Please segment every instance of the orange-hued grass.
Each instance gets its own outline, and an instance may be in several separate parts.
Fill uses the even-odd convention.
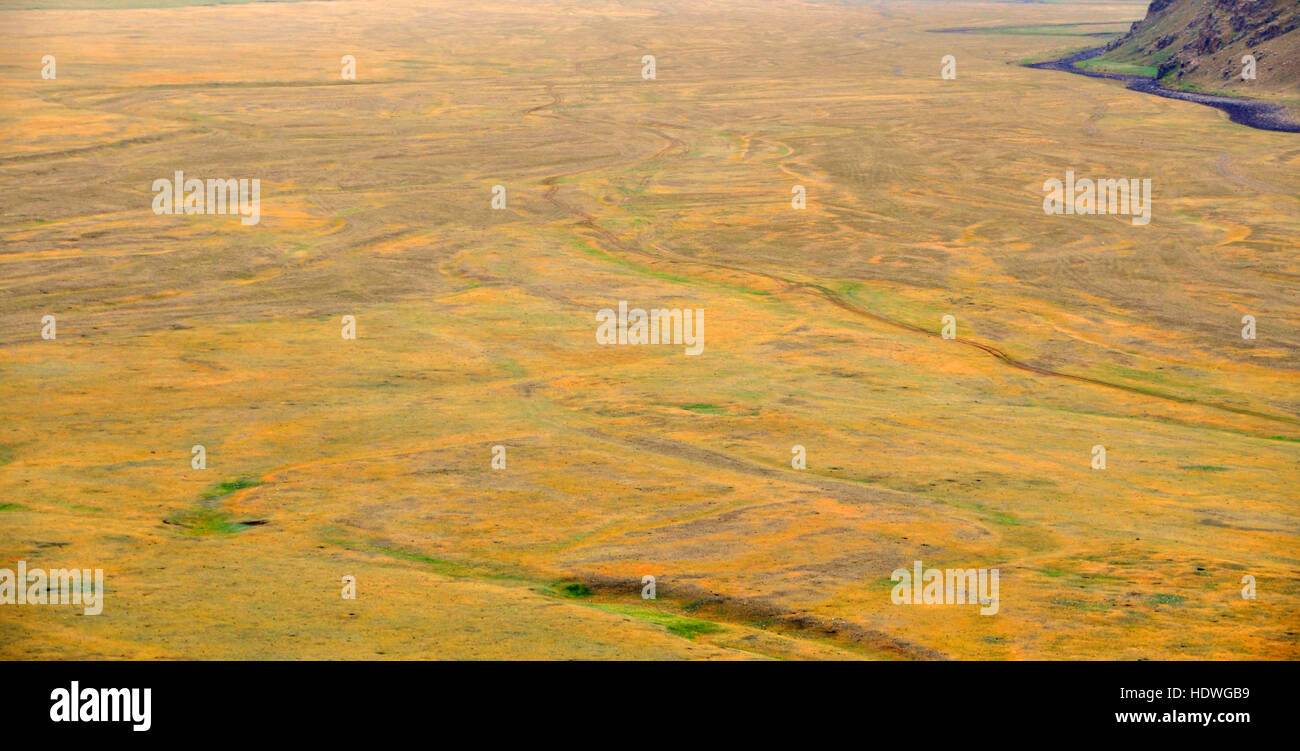
[[[817,5],[722,2],[714,9],[627,4],[405,2],[0,12],[13,51],[6,67],[0,270],[0,567],[104,567],[108,594],[100,617],[66,606],[0,606],[0,656],[11,658],[1294,659],[1300,416],[1296,378],[1300,147],[1293,136],[1233,126],[1219,111],[1014,63],[1093,41],[1058,36],[934,34],[936,28],[1136,19],[1141,3]],[[1041,183],[1070,169],[1089,176],[1153,178],[1153,221],[1043,215]],[[246,228],[233,216],[153,216],[151,182],[180,168],[192,176],[261,178],[262,222]],[[595,312],[619,303],[705,310],[705,353],[691,358],[678,346],[598,346]],[[999,568],[1000,610],[893,605],[889,572],[917,560],[938,568]],[[38,61],[59,54],[59,79],[41,81]],[[341,55],[358,57],[358,81],[339,80]],[[641,54],[658,56],[658,80],[640,79]],[[939,79],[941,55],[959,58],[959,79]],[[508,209],[489,209],[494,184],[508,187]],[[940,339],[941,316],[957,317],[958,340]],[[57,316],[58,339],[40,340],[44,314]],[[1241,340],[1244,314],[1258,317],[1258,339]],[[190,469],[193,444],[207,448],[207,469]],[[342,316],[356,316],[358,339],[341,339]],[[642,600],[642,576],[657,577],[657,600]],[[807,209],[789,207],[794,184],[807,188]],[[790,467],[793,445],[807,448],[807,470]],[[1107,447],[1107,469],[1089,466],[1095,444]],[[339,597],[345,575],[357,577],[357,599]],[[1242,599],[1242,576],[1256,578],[1257,598]],[[506,469],[491,468],[493,446],[506,447]]]

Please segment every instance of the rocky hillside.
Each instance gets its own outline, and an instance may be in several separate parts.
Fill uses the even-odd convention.
[[[1098,64],[1129,68],[1123,72],[1139,70],[1157,75],[1165,85],[1242,95],[1264,95],[1268,97],[1300,97],[1300,0],[1152,0],[1144,19],[1134,24],[1128,33],[1111,43]],[[1242,57],[1248,54],[1254,55],[1257,65],[1256,80],[1242,80]]]

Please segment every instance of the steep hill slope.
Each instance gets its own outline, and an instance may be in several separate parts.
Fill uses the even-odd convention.
[[[1133,73],[1142,72],[1157,76],[1169,86],[1269,98],[1300,98],[1300,18],[1300,4],[1293,0],[1153,0],[1144,19],[1134,24],[1128,33],[1111,43],[1107,52],[1093,63],[1094,67]],[[1242,80],[1243,55],[1254,55],[1257,65],[1255,80]]]

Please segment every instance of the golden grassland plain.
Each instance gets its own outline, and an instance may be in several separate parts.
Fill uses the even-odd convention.
[[[1121,84],[1019,65],[1099,43],[1049,25],[1103,23],[1118,31],[1143,15],[1145,3],[394,2],[115,8],[124,3],[14,3],[0,10],[0,197],[0,567],[103,567],[108,595],[100,617],[70,606],[0,606],[2,658],[648,658],[1291,659],[1297,657],[1300,295],[1300,137],[1234,125],[1218,109],[1127,91]],[[704,309],[705,353],[689,358],[680,346],[598,346],[594,312],[617,304]],[[998,567],[1001,608],[892,605],[889,572],[917,560],[934,567]],[[1042,183],[1070,169],[1082,176],[1152,179],[1152,218],[1044,215]],[[261,179],[261,218],[153,215],[151,183],[178,170],[194,177]],[[939,34],[932,29],[1015,25],[1043,33]],[[57,80],[40,79],[42,55],[57,55]],[[956,316],[958,340],[940,338],[941,316]],[[641,79],[642,55],[657,56],[657,80]],[[190,469],[192,445],[207,447],[207,469]],[[793,444],[808,449],[807,470],[790,468]],[[340,58],[355,55],[357,80],[341,80]],[[495,184],[507,186],[507,210],[489,208]],[[658,600],[640,598],[645,574],[657,576]],[[341,316],[357,317],[356,341],[341,338]],[[792,185],[807,187],[807,209],[791,209]],[[45,314],[57,316],[57,340],[39,336]],[[957,80],[940,79],[945,54],[957,57]],[[492,446],[507,447],[507,469],[490,468]],[[1107,447],[1107,469],[1090,468],[1093,445]],[[1239,335],[1245,314],[1258,318],[1257,340]],[[343,575],[357,577],[357,599],[340,597]],[[1241,597],[1245,575],[1256,577],[1258,598]]]

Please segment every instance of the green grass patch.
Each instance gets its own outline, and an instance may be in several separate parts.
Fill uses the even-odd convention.
[[[221,483],[205,492],[202,496],[202,500],[213,500],[230,494],[236,491],[243,489],[257,486],[262,484],[260,481],[250,477],[245,477],[234,480],[226,481]]]
[[[667,281],[695,286],[700,285],[711,286],[738,291],[747,294],[758,296],[771,296],[769,292],[740,285],[690,278],[659,271],[637,264],[593,246],[581,239],[571,238],[566,238],[566,244],[596,259],[618,265],[635,272]]]
[[[505,581],[533,582],[507,565],[494,562],[477,563],[472,561],[461,561],[439,558],[415,551],[399,548],[384,542],[366,541],[353,537],[348,530],[333,526],[319,527],[320,539],[324,543],[363,553],[381,555],[428,566],[437,574],[451,578],[466,578]]]
[[[1103,603],[1100,604],[1066,599],[1052,599],[1053,603],[1061,606],[1083,610],[1096,611],[1108,611],[1114,609],[1111,605]]]
[[[404,550],[392,547],[377,545],[363,545],[364,549],[396,558],[423,564],[430,566],[440,573],[453,576],[462,576],[467,575],[461,566],[453,562],[417,552]]]
[[[1121,377],[1128,379],[1159,383],[1167,383],[1167,375],[1160,372],[1130,368],[1122,366],[1114,367],[1114,372]]]
[[[0,512],[7,511],[17,511],[22,510],[26,508],[16,503],[0,503]]]
[[[1126,584],[1129,580],[1123,578],[1110,576],[1102,574],[1090,574],[1085,573],[1077,575],[1080,581],[1080,586],[1112,584]]]
[[[264,520],[233,520],[229,513],[217,509],[197,508],[177,513],[165,518],[164,523],[181,528],[186,535],[197,537],[230,536],[265,523]]]
[[[579,582],[559,582],[551,586],[553,590],[566,597],[578,599],[591,597],[594,594],[588,586]]]
[[[1155,78],[1158,73],[1158,67],[1110,60],[1102,58],[1093,58],[1076,63],[1076,67],[1083,69],[1101,72],[1128,75],[1134,75]]]
[[[1116,22],[1075,22],[1073,23],[1063,23],[1028,25],[979,28],[970,29],[975,33],[1045,36],[1078,36],[1104,34],[1117,37],[1123,34],[1128,25]]]
[[[1186,598],[1180,595],[1160,593],[1148,596],[1148,599],[1151,603],[1159,605],[1175,605],[1183,603]]]
[[[682,405],[682,409],[694,412],[708,414],[719,414],[726,413],[726,409],[720,406],[706,403],[698,403],[696,404]]]
[[[527,375],[527,371],[521,364],[509,359],[503,359],[495,363],[496,367],[506,374],[512,377],[523,377]]]
[[[987,508],[982,504],[971,504],[971,506],[987,519],[989,522],[1005,526],[1021,526],[1021,521],[1011,514],[1007,512]]]
[[[691,640],[702,634],[717,633],[726,630],[715,622],[700,620],[650,608],[624,605],[603,604],[592,606],[602,610],[629,616],[661,626],[673,634]]]

